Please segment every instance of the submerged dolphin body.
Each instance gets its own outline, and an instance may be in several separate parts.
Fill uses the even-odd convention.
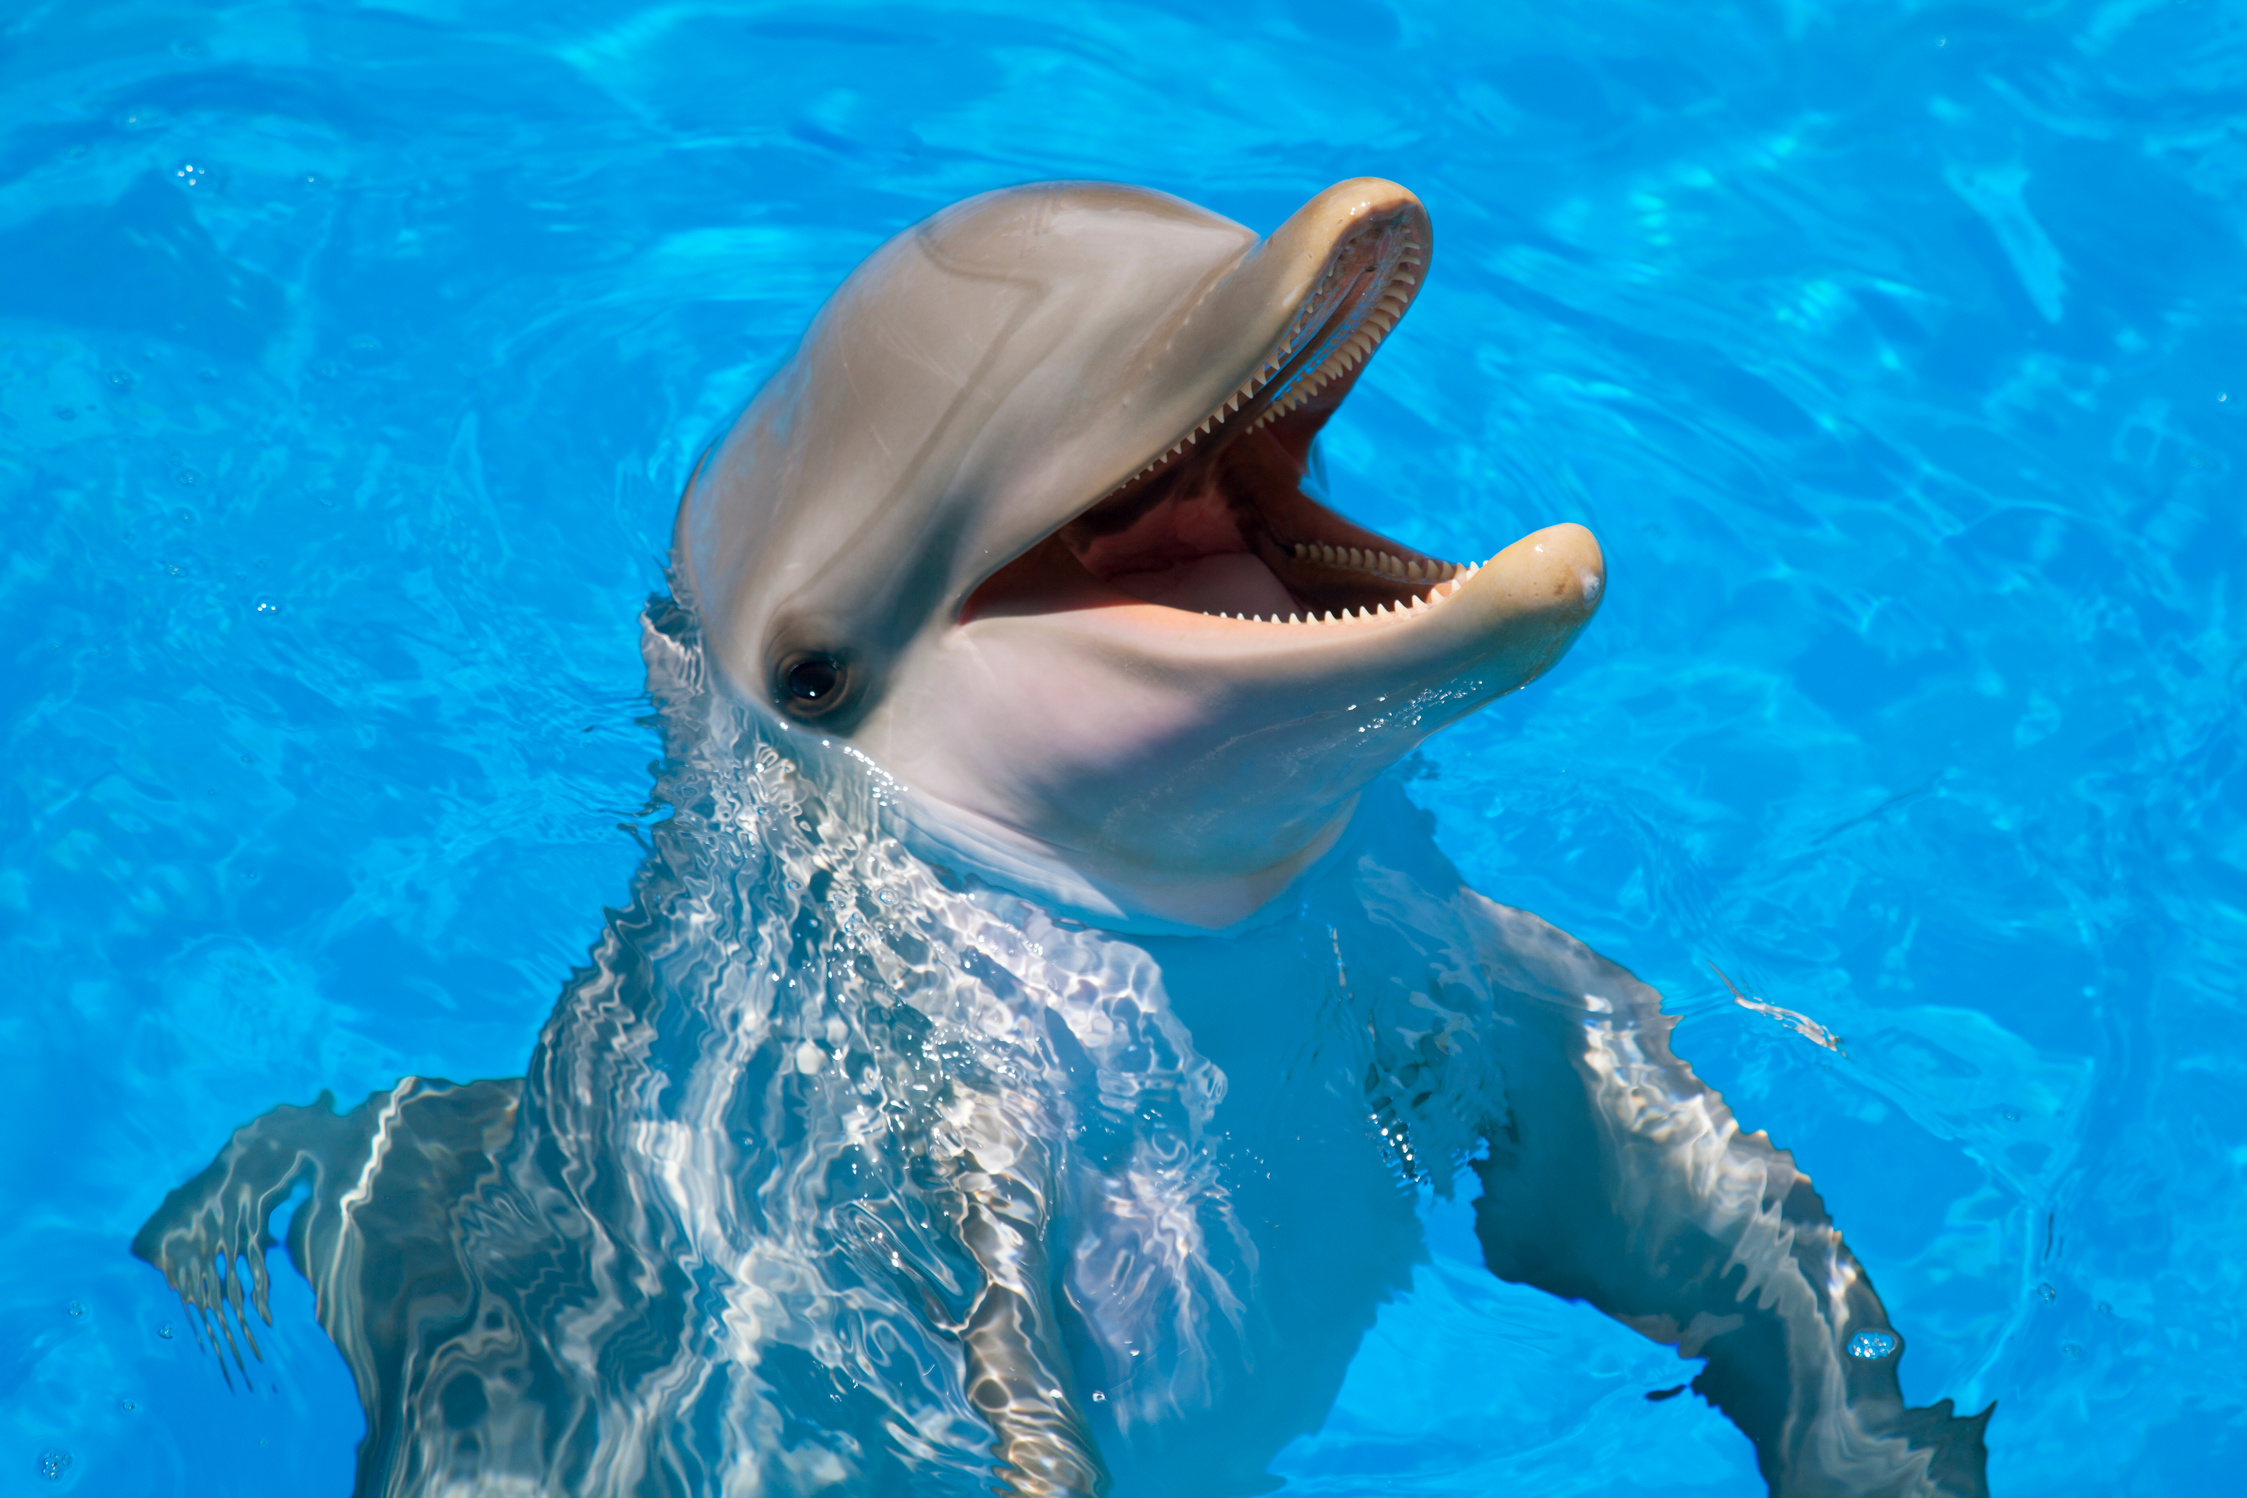
[[[1983,1416],[1904,1406],[1886,1314],[1805,1177],[1672,1054],[1657,994],[1559,931],[1464,888],[1385,769],[1425,735],[1541,673],[1590,617],[1605,581],[1598,547],[1579,526],[1538,531],[1476,568],[1422,556],[1344,521],[1301,490],[1311,440],[1414,295],[1432,243],[1423,210],[1401,187],[1361,179],[1324,192],[1267,239],[1169,197],[1115,186],[1053,184],[973,198],[892,240],[853,275],[689,485],[674,538],[678,600],[650,605],[643,640],[665,740],[654,853],[547,1025],[521,1082],[406,1082],[339,1116],[325,1100],[253,1121],[136,1238],[246,1369],[273,1208],[308,1182],[288,1243],[366,1405],[361,1494],[815,1493],[1234,1494],[1268,1490],[1271,1457],[1321,1420],[1379,1303],[1407,1288],[1420,1241],[1413,1186],[1478,1177],[1477,1237],[1498,1276],[1584,1300],[1706,1365],[1693,1385],[1746,1431],[1775,1494],[1984,1494]]]

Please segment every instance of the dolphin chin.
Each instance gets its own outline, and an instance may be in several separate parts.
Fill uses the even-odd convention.
[[[858,746],[976,844],[1090,881],[1110,910],[1217,926],[1241,919],[1317,859],[1363,786],[1429,733],[1540,675],[1564,653],[1605,593],[1604,559],[1588,530],[1556,524],[1476,562],[1433,558],[1353,523],[1304,490],[1313,441],[1417,296],[1434,238],[1420,200],[1395,183],[1357,178],[1321,192],[1267,238],[1159,194],[1102,185],[1048,184],[973,198],[890,241],[853,275],[690,483],[676,529],[675,570],[733,687],[785,721]]]

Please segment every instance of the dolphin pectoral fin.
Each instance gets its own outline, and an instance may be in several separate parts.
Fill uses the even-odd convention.
[[[1518,1025],[1505,1057],[1509,1122],[1490,1137],[1476,1222],[1487,1265],[1501,1278],[1584,1301],[1707,1366],[1692,1385],[1751,1438],[1772,1494],[1790,1498],[1987,1498],[1983,1429],[1990,1412],[1955,1418],[1948,1400],[1918,1410],[1905,1407],[1896,1371],[1902,1346],[1865,1271],[1849,1251],[1806,1176],[1762,1134],[1743,1134],[1720,1096],[1671,1051],[1658,993],[1545,922],[1465,892],[1479,957],[1503,1003],[1511,991]]]
[[[1046,1200],[1035,1173],[1022,1168],[1038,1158],[1036,1149],[996,1116],[976,1120],[988,1139],[993,1129],[1004,1131],[1008,1169],[984,1170],[971,1154],[954,1180],[958,1238],[982,1271],[983,1281],[962,1329],[968,1398],[994,1429],[999,1491],[1023,1498],[1096,1498],[1108,1490],[1109,1475],[1074,1404],[1073,1377],[1061,1338],[1045,1242],[1049,1224]]]
[[[245,1380],[249,1373],[240,1348],[263,1360],[244,1310],[245,1296],[268,1326],[271,1322],[265,1250],[274,1243],[268,1227],[271,1213],[308,1179],[317,1194],[340,1175],[353,1174],[367,1155],[372,1131],[371,1102],[340,1116],[333,1110],[333,1094],[325,1091],[310,1106],[281,1105],[240,1128],[206,1169],[170,1193],[133,1239],[132,1252],[161,1271],[200,1322],[225,1371],[228,1352]]]
[[[476,1182],[493,1172],[492,1157],[511,1135],[521,1083],[515,1080],[455,1084],[410,1078],[339,1115],[328,1092],[309,1106],[282,1105],[239,1128],[209,1167],[169,1195],[132,1241],[133,1254],[161,1270],[205,1328],[224,1369],[228,1352],[246,1380],[240,1346],[262,1359],[244,1312],[245,1297],[270,1326],[265,1250],[272,1245],[270,1215],[302,1184],[312,1193],[290,1224],[290,1258],[313,1286],[319,1323],[350,1365],[369,1421],[370,1439],[361,1449],[364,1470],[394,1412],[396,1366],[405,1354],[393,1335],[408,1296],[423,1300],[463,1279],[450,1213]],[[370,1266],[392,1293],[369,1292]]]

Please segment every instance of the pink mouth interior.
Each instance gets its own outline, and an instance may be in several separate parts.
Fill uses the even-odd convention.
[[[1254,430],[1240,433],[1126,488],[1059,529],[987,580],[968,600],[960,619],[1145,603],[1193,613],[1276,618],[1401,604],[1426,595],[1452,568],[1351,523],[1301,491],[1309,444],[1352,382],[1340,382],[1314,402]],[[1402,576],[1408,563],[1423,575]]]

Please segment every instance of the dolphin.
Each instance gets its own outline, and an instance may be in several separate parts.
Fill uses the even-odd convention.
[[[1418,293],[1433,247],[1424,206],[1396,183],[1356,178],[1317,195],[1267,237],[1167,195],[1113,184],[1047,183],[974,197],[898,234],[849,276],[686,486],[672,537],[672,594],[650,602],[641,636],[664,742],[653,853],[557,1005],[520,1080],[406,1080],[340,1114],[330,1096],[255,1119],[157,1209],[133,1245],[180,1289],[231,1376],[252,1377],[273,1211],[303,1187],[288,1244],[366,1407],[360,1494],[806,1493],[1245,1494],[1271,1490],[1274,1455],[1321,1422],[1380,1303],[1410,1287],[1421,1193],[1474,1192],[1475,1235],[1495,1276],[1590,1304],[1702,1365],[1690,1386],[1743,1430],[1775,1495],[1985,1495],[1985,1421],[1901,1397],[1902,1338],[1793,1157],[1740,1124],[1673,1049],[1659,994],[1562,932],[1465,886],[1388,769],[1430,734],[1543,674],[1594,616],[1607,584],[1600,547],[1580,525],[1548,526],[1477,562],[1434,558],[1349,522],[1307,485],[1315,438]]]

